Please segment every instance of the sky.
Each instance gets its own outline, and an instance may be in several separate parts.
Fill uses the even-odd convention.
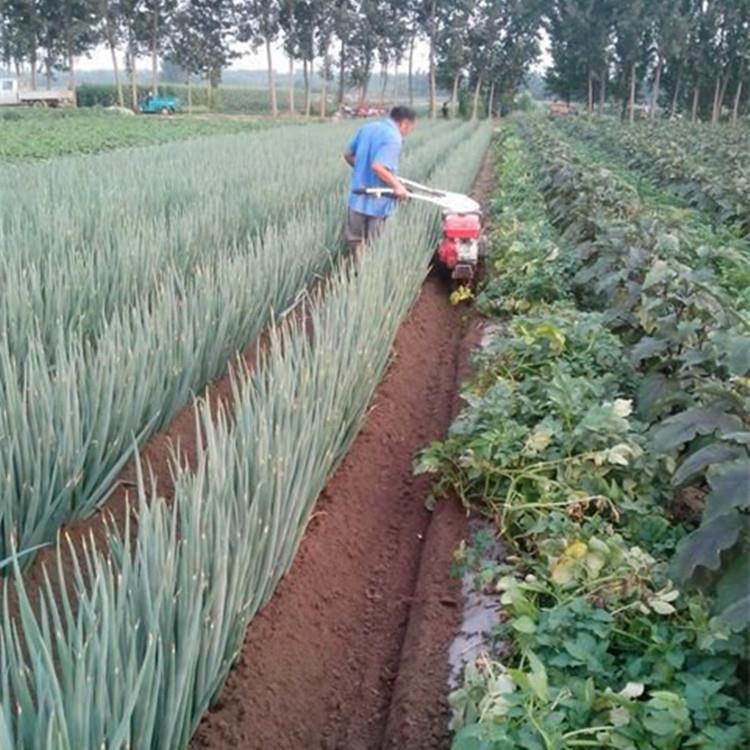
[[[100,44],[89,58],[84,57],[77,59],[77,66],[79,70],[110,70],[112,67],[110,50],[105,46]],[[265,48],[260,48],[256,53],[249,52],[235,59],[228,68],[232,70],[266,70]],[[426,70],[428,65],[428,49],[427,42],[416,44],[415,50],[414,65],[415,70]],[[286,71],[288,67],[288,62],[280,46],[277,45],[274,50],[274,67],[280,71]],[[151,66],[150,57],[145,57],[139,60],[140,67],[147,68]],[[118,59],[121,65],[124,66],[123,54],[119,54]],[[406,70],[406,62],[402,67]]]
[[[110,51],[105,45],[99,45],[90,56],[77,59],[77,66],[79,70],[108,70],[112,68]],[[265,50],[261,47],[256,53],[249,52],[235,59],[229,67],[233,70],[264,70],[266,66]],[[414,70],[428,70],[428,45],[426,41],[417,42],[415,49],[414,64]],[[542,31],[542,52],[540,60],[532,69],[539,71],[546,69],[550,62],[548,38],[546,32]],[[274,67],[280,71],[286,71],[288,64],[281,47],[277,46],[274,51]],[[145,57],[138,62],[141,68],[150,68],[150,58]],[[121,67],[124,67],[123,54],[118,56]],[[406,71],[406,62],[402,67]]]

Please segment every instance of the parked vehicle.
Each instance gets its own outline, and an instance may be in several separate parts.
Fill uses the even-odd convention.
[[[179,110],[180,106],[180,102],[176,97],[155,95],[150,93],[139,106],[140,113],[145,114],[159,114],[168,115],[173,114]]]
[[[25,90],[21,88],[17,79],[11,78],[1,78],[0,83],[0,106],[23,106],[48,107],[75,106],[75,92],[70,90]]]

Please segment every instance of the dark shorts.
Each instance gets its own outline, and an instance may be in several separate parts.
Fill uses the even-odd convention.
[[[386,217],[375,217],[366,215],[348,208],[344,228],[344,238],[347,244],[352,247],[376,240],[383,230],[386,222]]]

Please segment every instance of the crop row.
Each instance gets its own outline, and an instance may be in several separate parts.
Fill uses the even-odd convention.
[[[139,117],[109,113],[99,110],[88,111],[72,110],[20,112],[15,110],[0,113],[0,163],[4,164],[25,160],[53,159],[64,155],[88,154],[130,147],[154,145],[180,140],[224,133],[247,133],[265,127],[261,122],[224,118],[183,118]]]
[[[750,325],[744,311],[737,311],[736,301],[725,294],[697,249],[680,243],[679,235],[664,232],[658,225],[643,221],[637,210],[630,215],[601,184],[607,174],[600,170],[599,184],[590,175],[587,164],[576,160],[548,129],[530,121],[526,123],[526,135],[536,150],[543,179],[541,186],[554,224],[577,250],[578,264],[573,279],[584,305],[605,310],[614,329],[626,335],[633,344],[631,359],[644,375],[638,391],[639,417],[651,426],[651,449],[672,456],[676,463],[677,487],[688,480],[714,491],[708,493],[701,524],[683,543],[675,556],[675,573],[683,586],[699,585],[720,595],[717,606],[735,626],[750,620],[750,602],[745,591],[737,591],[737,566],[742,564],[749,533],[743,527],[742,508],[747,505],[750,476],[746,434],[750,412],[750,397],[746,375],[750,368]],[[575,209],[582,199],[589,202],[589,218],[576,215]]]
[[[247,622],[267,600],[291,562],[317,496],[357,432],[374,389],[387,364],[391,343],[423,280],[436,236],[435,214],[412,205],[401,210],[378,245],[370,248],[356,268],[343,263],[311,300],[306,322],[283,322],[272,330],[269,348],[253,374],[238,369],[234,378],[235,402],[232,416],[206,402],[199,403],[198,416],[203,437],[194,471],[174,463],[175,495],[173,507],[158,499],[158,490],[143,480],[138,491],[138,530],[131,545],[128,530],[111,529],[105,553],[92,548],[79,554],[79,572],[74,579],[50,583],[35,613],[17,574],[21,616],[10,613],[6,597],[0,653],[0,744],[12,750],[39,748],[180,748],[186,745],[203,711],[215,698],[240,647]],[[422,158],[442,165],[429,174],[436,184],[465,191],[477,171],[490,137],[489,128],[468,126],[447,159],[438,142]]]
[[[742,142],[734,148],[727,146],[723,159],[713,151],[713,141],[706,138],[704,130],[695,130],[691,136],[683,136],[682,140],[673,138],[672,131],[661,125],[646,125],[630,128],[613,121],[581,121],[561,126],[569,133],[599,145],[615,156],[622,158],[630,166],[646,174],[658,184],[669,189],[689,205],[706,212],[719,223],[734,226],[744,236],[750,231],[750,206],[746,198],[750,190],[750,165],[747,148]]]
[[[484,534],[459,550],[458,562],[475,575],[478,585],[498,596],[501,612],[491,653],[467,667],[462,686],[450,697],[454,708],[454,750],[617,748],[624,750],[652,750],[683,747],[739,749],[747,745],[749,723],[737,661],[743,653],[742,607],[737,596],[721,604],[723,619],[710,616],[711,600],[698,593],[675,589],[668,558],[688,540],[697,498],[683,490],[707,467],[704,437],[689,440],[690,458],[676,466],[677,423],[660,417],[694,397],[673,351],[666,355],[664,372],[654,359],[643,360],[643,326],[662,336],[670,309],[687,290],[679,280],[671,298],[663,295],[674,260],[647,244],[611,255],[609,264],[601,263],[610,245],[638,216],[619,216],[603,205],[586,240],[572,227],[560,235],[549,203],[570,179],[586,190],[584,163],[564,163],[550,134],[531,126],[525,144],[514,132],[506,136],[499,151],[501,185],[496,198],[488,282],[478,302],[486,313],[512,317],[489,329],[474,360],[478,370],[466,396],[467,406],[452,427],[448,440],[423,452],[418,467],[438,475],[438,490],[450,489],[492,518],[509,555],[498,563]],[[750,471],[741,438],[732,445],[733,458],[708,470],[713,495],[705,498],[706,511],[717,503],[715,482],[733,472]],[[686,388],[678,399],[654,409],[653,378],[663,373]],[[704,326],[703,352],[707,355],[726,342],[723,331]],[[690,329],[700,322],[685,309],[681,318]]]
[[[0,193],[22,197],[19,212],[0,200],[3,251],[0,255],[0,321],[9,334],[0,344],[0,436],[0,560],[8,555],[13,543],[20,552],[50,540],[62,522],[89,514],[106,496],[118,471],[141,441],[168,422],[199,388],[222,372],[233,355],[254,340],[272,316],[281,314],[313,280],[328,270],[337,253],[345,171],[337,157],[348,128],[293,128],[249,138],[232,137],[147,151],[150,168],[140,168],[129,155],[120,154],[14,170],[15,184],[4,176]],[[429,142],[422,136],[404,164],[417,178],[426,175],[438,161],[443,150],[463,140],[471,130],[470,126],[437,128]]]

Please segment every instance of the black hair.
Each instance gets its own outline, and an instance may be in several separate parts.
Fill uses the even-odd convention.
[[[399,123],[406,120],[412,122],[416,121],[417,117],[416,112],[410,107],[402,105],[397,105],[392,108],[390,112],[390,118]]]

